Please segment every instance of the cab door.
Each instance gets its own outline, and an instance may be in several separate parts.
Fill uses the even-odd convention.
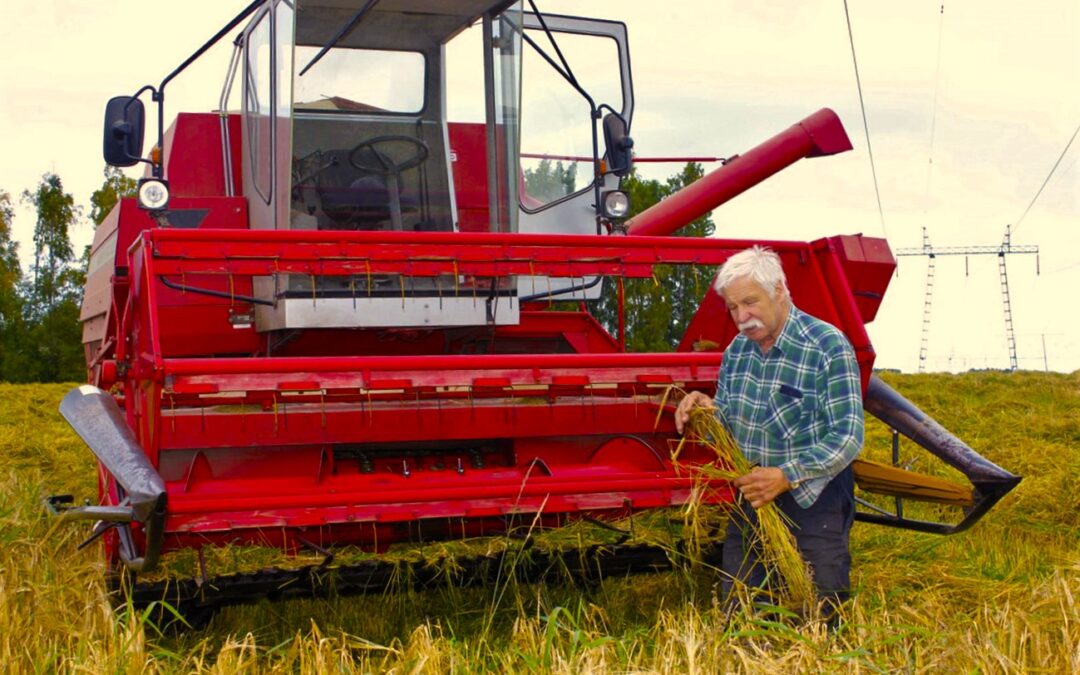
[[[597,234],[601,232],[597,204],[602,191],[619,188],[619,177],[602,169],[603,148],[602,116],[613,112],[622,116],[629,126],[633,111],[633,94],[626,26],[620,22],[574,17],[526,14],[524,20],[521,85],[519,174],[522,178],[518,196],[518,231],[572,234]],[[563,299],[599,298],[601,287],[591,279],[552,279],[551,292],[563,291]],[[519,293],[525,297],[533,295],[531,288],[548,290],[547,280],[519,279]]]
[[[248,198],[250,225],[251,229],[275,229],[288,227],[291,154],[292,48],[294,25],[294,8],[290,0],[270,0],[255,15],[243,33],[244,45],[241,132],[242,193]]]

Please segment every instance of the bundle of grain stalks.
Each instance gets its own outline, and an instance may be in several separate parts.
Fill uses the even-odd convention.
[[[732,506],[731,518],[736,518],[745,523],[750,534],[746,541],[745,550],[755,552],[776,595],[777,604],[803,609],[812,607],[816,594],[810,571],[798,550],[788,519],[772,501],[756,510],[738,496]],[[683,445],[688,442],[700,443],[711,449],[718,456],[715,463],[691,467],[704,480],[717,479],[733,480],[750,472],[753,467],[728,429],[712,408],[696,408],[691,411],[688,430],[673,453],[673,460],[677,462]],[[686,507],[688,513],[697,510],[701,492],[695,490]]]

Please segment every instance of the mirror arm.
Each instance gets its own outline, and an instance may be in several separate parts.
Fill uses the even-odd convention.
[[[167,84],[218,42],[221,38],[230,32],[262,5],[265,4],[266,0],[254,0],[238,14],[226,25],[163,79],[156,90],[148,85],[142,88],[137,96],[149,88],[152,93],[152,100],[157,103],[158,113],[158,139],[157,146],[162,154],[162,162],[156,163],[145,160],[139,160],[152,164],[154,178],[163,178],[163,170],[162,166],[164,149],[163,145],[164,123],[164,91]]]
[[[117,122],[113,127],[113,135],[118,139],[132,134],[131,125],[125,122]],[[133,156],[125,153],[126,158],[136,163],[145,163],[154,165],[152,161],[148,159]]]
[[[163,79],[158,88],[162,95],[166,85],[215,44],[224,36],[230,32],[251,14],[260,6],[265,4],[266,0],[254,0],[212,37],[176,68]]]
[[[580,85],[570,72],[564,69],[557,63],[526,33],[522,30],[521,35],[525,42],[531,46],[548,64],[580,94],[589,102],[591,110],[595,113],[596,107],[592,98]]]
[[[534,0],[529,0],[529,4],[548,38],[548,39],[562,63],[567,78],[572,84],[577,85],[576,77],[573,74],[569,64],[560,49],[551,31],[548,27],[543,15],[536,6]]]

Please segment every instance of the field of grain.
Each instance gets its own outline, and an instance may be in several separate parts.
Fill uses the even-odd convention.
[[[90,454],[55,412],[66,385],[0,386],[0,661],[5,672],[169,673],[174,672],[574,672],[1080,672],[1080,375],[981,372],[954,376],[884,374],[889,383],[994,462],[1024,476],[1024,481],[972,530],[949,538],[856,524],[853,543],[855,596],[836,632],[782,614],[726,611],[715,596],[715,573],[700,568],[608,581],[594,588],[500,584],[488,589],[445,589],[323,601],[267,603],[224,610],[205,629],[163,634],[140,612],[112,609],[105,592],[98,548],[76,551],[89,526],[55,524],[46,517],[40,498],[54,492],[93,496],[96,472]],[[868,430],[867,453],[887,453],[888,431],[874,423]],[[925,458],[915,468],[931,469]]]

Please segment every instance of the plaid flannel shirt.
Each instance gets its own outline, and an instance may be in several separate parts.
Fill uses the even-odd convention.
[[[715,402],[720,418],[729,429],[750,462],[765,467],[779,467],[792,485],[792,495],[803,508],[811,506],[831,479],[851,463],[862,447],[864,426],[860,373],[850,342],[838,329],[799,310],[792,306],[779,337],[767,353],[763,354],[758,345],[741,334],[736,337],[725,351],[720,371]]]

